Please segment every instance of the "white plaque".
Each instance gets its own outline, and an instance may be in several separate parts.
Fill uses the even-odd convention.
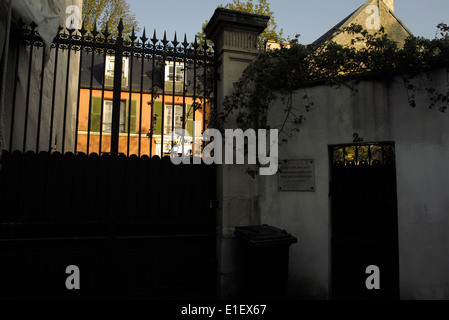
[[[279,161],[278,178],[278,191],[298,191],[315,192],[315,160],[283,160]]]

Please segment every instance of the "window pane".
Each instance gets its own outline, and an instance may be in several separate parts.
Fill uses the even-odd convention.
[[[384,148],[384,162],[385,164],[390,163],[394,163],[395,161],[395,153],[394,146],[392,145],[386,145]]]
[[[175,111],[175,128],[177,129],[181,128],[181,130],[183,126],[182,122],[183,110],[182,106],[177,105]]]
[[[103,132],[111,132],[112,124],[112,108],[113,104],[112,101],[104,101],[103,121]]]
[[[111,56],[112,57],[107,56],[106,58],[106,62],[105,71],[106,76],[110,77],[114,77],[115,57]],[[122,69],[122,78],[126,80],[126,84],[127,83],[128,71],[128,61],[129,61],[127,57],[125,57],[123,58]]]
[[[112,123],[113,105],[113,101],[111,100],[106,100],[105,102],[104,100],[103,122],[103,132],[112,132]],[[119,130],[120,134],[125,132],[126,124],[126,105],[125,101],[121,101],[120,106],[120,117]]]
[[[362,162],[366,164],[369,164],[370,159],[369,156],[369,146],[361,146],[357,148],[358,154],[358,164],[361,164]]]
[[[371,163],[375,162],[374,161],[382,163],[383,161],[383,159],[382,146],[377,145],[373,145],[372,147],[371,145]]]
[[[335,148],[333,152],[333,158],[334,164],[338,162],[343,163],[344,163],[345,159],[344,152],[344,148]]]
[[[114,58],[107,57],[106,69],[106,73],[108,77],[109,76],[113,77],[114,75],[114,62],[115,62]]]
[[[172,114],[173,110],[173,106],[171,105],[166,105],[165,108],[165,113],[164,130],[164,134],[171,134],[173,130],[172,124],[173,118]],[[183,107],[179,105],[175,105],[174,107],[175,111],[174,126],[175,129],[182,129],[183,125]]]
[[[182,82],[184,78],[184,72],[185,74],[184,68],[184,64],[181,62],[168,61],[170,62],[166,62],[165,75],[165,81],[171,81]]]
[[[183,67],[182,65],[178,65],[176,68],[176,81],[182,82],[183,80]]]
[[[356,163],[356,153],[357,147],[355,146],[351,146],[346,148],[345,149],[345,161],[346,163],[351,162]]]

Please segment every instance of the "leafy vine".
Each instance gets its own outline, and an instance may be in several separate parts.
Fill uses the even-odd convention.
[[[344,46],[330,41],[320,48],[298,44],[298,36],[287,46],[282,46],[277,50],[266,50],[260,53],[258,59],[247,67],[239,81],[234,84],[234,91],[224,99],[222,111],[214,110],[210,118],[210,126],[222,130],[232,117],[238,127],[244,130],[249,128],[260,129],[278,129],[283,136],[281,142],[285,142],[300,131],[300,126],[306,118],[306,114],[312,110],[314,104],[307,89],[319,83],[333,87],[345,87],[350,89],[352,95],[358,94],[356,84],[362,80],[376,80],[389,81],[398,75],[402,78],[408,97],[408,102],[411,107],[416,107],[416,92],[420,87],[426,90],[430,102],[429,109],[439,105],[439,111],[445,112],[449,104],[449,27],[443,23],[438,25],[439,35],[432,40],[418,37],[409,37],[402,46],[390,39],[382,27],[376,34],[369,32],[359,25],[352,25],[339,31],[351,34],[351,46]],[[441,67],[446,68],[448,91],[440,92],[432,86],[431,71]],[[282,123],[275,125],[269,123],[269,115],[277,101],[282,101],[284,114]],[[293,94],[299,90],[303,91],[304,104],[300,109],[293,103]]]

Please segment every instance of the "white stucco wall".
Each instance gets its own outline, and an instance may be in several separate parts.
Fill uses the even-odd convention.
[[[367,81],[358,85],[359,93],[353,98],[347,88],[338,89],[321,86],[309,88],[308,92],[314,105],[302,126],[299,135],[280,148],[279,160],[315,159],[316,192],[278,192],[278,175],[260,177],[259,206],[262,222],[284,229],[298,238],[298,243],[290,246],[290,297],[318,298],[323,299],[329,298],[330,286],[330,214],[329,182],[330,178],[328,145],[353,143],[353,133],[357,133],[367,142],[394,141],[396,146],[397,189],[398,205],[400,276],[400,291],[402,299],[449,299],[449,279],[446,274],[449,269],[449,122],[448,115],[434,109],[430,110],[426,91],[417,91],[417,108],[411,108],[408,103],[403,81],[398,78],[391,84]],[[433,83],[445,92],[447,84],[445,70],[432,73]],[[282,107],[279,103],[271,116],[274,124],[281,123]],[[295,106],[302,109],[304,90],[298,90],[293,98]]]

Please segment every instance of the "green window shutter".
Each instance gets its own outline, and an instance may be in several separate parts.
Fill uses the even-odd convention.
[[[186,129],[188,133],[192,136],[194,135],[193,128],[194,111],[193,108],[191,104],[187,104],[186,107],[186,116],[189,115],[188,116],[185,129]],[[189,114],[187,113],[191,113]]]
[[[131,128],[131,133],[136,133],[137,121],[137,104],[136,100],[132,100],[131,103],[131,120],[130,124]]]
[[[129,110],[129,102],[130,100],[127,100],[126,103],[126,115],[125,128],[125,132],[128,132],[128,123],[130,124],[130,133],[132,134],[136,133],[136,121],[137,111],[136,113],[137,108],[137,104],[136,100],[131,100],[131,112]],[[129,114],[130,116],[129,122],[128,122],[128,118]]]
[[[91,119],[91,125],[90,130],[94,132],[100,132],[101,128],[101,116],[102,104],[101,106],[102,98],[100,97],[92,97]]]
[[[162,102],[158,101],[155,101],[154,104],[154,116],[156,119],[156,123],[155,121],[154,126],[153,135],[160,135],[162,131],[162,125],[163,121],[162,114]]]

